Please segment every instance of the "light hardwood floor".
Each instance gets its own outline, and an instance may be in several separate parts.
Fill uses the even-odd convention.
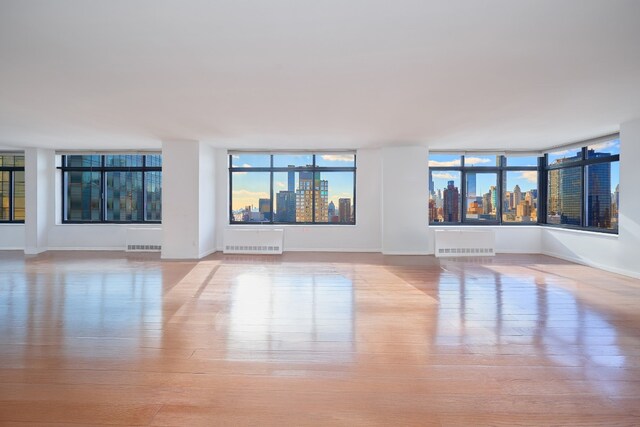
[[[289,253],[282,256],[211,256],[198,262],[162,262],[153,254],[51,252],[30,258],[16,252],[0,252],[0,424],[10,426],[61,424],[187,426],[422,425],[426,426],[497,425],[640,425],[640,281],[544,256],[516,255],[439,261],[432,257],[387,257],[377,254]]]

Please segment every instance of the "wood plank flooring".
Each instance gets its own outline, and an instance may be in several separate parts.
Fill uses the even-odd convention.
[[[288,253],[281,256],[211,256],[198,262],[161,261],[156,254],[50,252],[29,258],[17,252],[0,252],[0,424],[9,426],[44,425],[260,426],[365,426],[593,425],[614,426],[640,425],[640,281],[544,256],[516,255],[439,261],[432,257],[387,257],[377,254]]]

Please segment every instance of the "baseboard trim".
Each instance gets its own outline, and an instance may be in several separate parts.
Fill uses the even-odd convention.
[[[214,248],[203,252],[199,254],[199,258],[203,258],[218,251],[218,249]]]
[[[599,269],[613,273],[640,279],[640,273],[624,269],[621,269],[600,264],[591,262],[577,257],[573,257],[556,253],[549,251],[542,251],[541,254],[564,260],[591,267]]]

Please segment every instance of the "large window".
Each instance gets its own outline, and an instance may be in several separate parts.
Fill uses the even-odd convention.
[[[429,220],[431,224],[504,224],[537,223],[538,177],[538,158],[534,156],[467,155],[431,153],[429,160]]]
[[[16,222],[19,223],[24,222],[25,216],[25,180],[24,155],[20,154],[4,153],[0,153],[0,223]]]
[[[230,223],[295,224],[355,224],[355,153],[280,153],[272,154],[258,153],[232,152],[229,156],[230,196]]]
[[[161,221],[161,170],[162,160],[161,155],[152,155],[109,154],[105,155],[62,155],[61,164],[63,187],[63,222],[68,223],[140,223]]]
[[[542,157],[524,154],[491,156],[487,155],[464,155],[448,153],[431,153],[429,160],[429,224],[542,224],[560,227],[585,229],[613,233],[618,232],[618,215],[620,203],[619,188],[619,159],[620,141],[617,135],[587,141],[582,145],[560,148],[549,152]]]
[[[618,137],[612,137],[581,147],[554,151],[547,154],[545,164],[546,194],[546,224],[574,228],[584,228],[592,230],[616,233],[618,229],[619,189],[619,155],[620,143]]]

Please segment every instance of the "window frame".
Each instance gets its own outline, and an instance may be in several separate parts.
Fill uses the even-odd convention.
[[[24,162],[26,161],[24,153],[8,152],[0,152],[0,155],[23,157],[23,166],[15,166],[15,160],[14,162],[14,166],[6,166],[0,165],[0,172],[9,172],[9,219],[7,220],[0,219],[0,224],[24,224],[25,220],[15,219],[15,172],[21,172],[25,173],[25,192],[26,190],[26,176]],[[25,211],[26,209],[26,195],[25,197]]]
[[[327,154],[335,154],[340,152],[334,151],[316,151],[312,152],[300,151],[270,152],[258,152],[228,151],[228,178],[229,188],[228,199],[229,203],[228,208],[228,221],[229,225],[275,225],[279,226],[290,225],[296,226],[298,225],[307,226],[312,225],[355,226],[357,221],[356,208],[356,190],[357,156],[356,152],[352,151],[342,152],[344,154],[349,154],[354,156],[353,166],[344,167],[330,166],[318,166],[316,160],[316,156]],[[311,172],[315,183],[315,174],[325,172],[353,172],[353,203],[351,207],[353,219],[353,222],[346,223],[316,222],[316,186],[312,184],[312,222],[291,222],[275,221],[274,206],[275,199],[274,190],[274,173],[286,173],[291,172],[297,173],[304,172]],[[269,173],[269,195],[271,214],[271,219],[267,221],[253,222],[235,221],[233,214],[233,172],[242,172],[246,173],[257,172],[265,172]],[[243,167],[233,166],[233,155],[243,154],[270,155],[270,166],[266,167]],[[274,166],[274,156],[281,155],[308,155],[312,155],[312,166],[302,166],[288,167]]]
[[[507,166],[507,156],[499,154],[494,155],[500,158],[496,161],[497,166],[469,166],[465,165],[465,155],[460,153],[461,160],[459,166],[428,166],[429,174],[429,181],[433,171],[453,171],[460,172],[460,187],[459,191],[461,195],[461,213],[459,222],[455,223],[451,222],[433,222],[430,216],[428,222],[429,226],[441,226],[446,227],[466,225],[483,226],[528,226],[540,224],[540,215],[538,212],[536,222],[505,222],[502,217],[504,193],[503,190],[503,184],[507,172],[538,171],[538,206],[540,203],[540,173],[541,157],[538,157],[538,166]],[[495,220],[487,220],[467,219],[466,215],[468,207],[467,192],[467,173],[481,174],[486,173],[496,173],[496,188],[498,203]],[[434,151],[433,154],[448,154],[455,155],[455,152],[444,152]]]
[[[61,166],[56,167],[61,171],[61,224],[161,224],[162,220],[146,220],[147,204],[146,189],[146,172],[162,172],[162,166],[147,166],[147,156],[160,155],[162,154],[157,152],[139,153],[134,154],[143,156],[142,166],[106,166],[106,160],[107,156],[114,155],[133,155],[130,153],[112,152],[104,152],[100,153],[86,153],[68,154],[71,155],[100,155],[100,166],[67,166],[67,155],[61,155]],[[141,186],[143,195],[143,219],[134,221],[121,221],[107,220],[107,186],[106,174],[110,172],[140,172],[142,176]],[[87,220],[71,220],[67,219],[67,196],[68,184],[66,172],[96,172],[100,173],[100,220],[95,221]]]

